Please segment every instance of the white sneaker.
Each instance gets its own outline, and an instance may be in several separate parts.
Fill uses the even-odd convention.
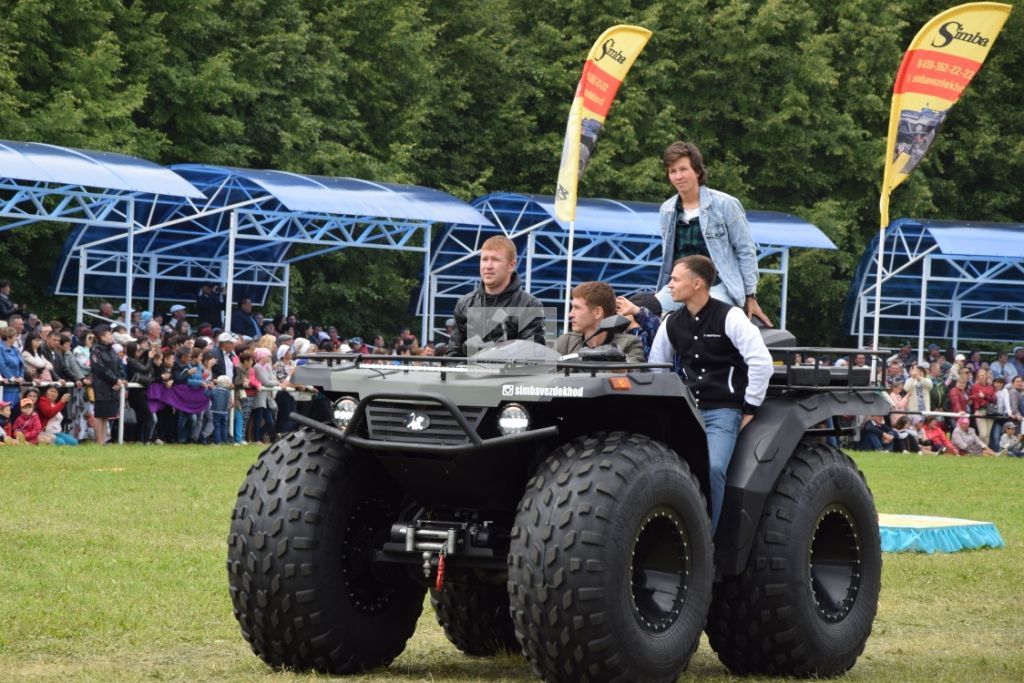
[[[155,445],[162,445],[165,443],[160,439],[158,438],[154,440],[151,442]]]

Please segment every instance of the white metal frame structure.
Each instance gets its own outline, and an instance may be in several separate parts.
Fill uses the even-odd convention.
[[[123,297],[130,307],[133,299],[146,299],[151,310],[158,301],[193,301],[200,282],[213,280],[227,284],[225,319],[227,325],[236,286],[257,303],[264,302],[270,287],[282,287],[287,311],[291,264],[346,247],[386,249],[422,253],[426,278],[433,224],[451,222],[488,226],[490,222],[470,206],[448,194],[427,188],[358,180],[198,165],[183,165],[167,168],[130,156],[65,148],[37,143],[0,141],[0,219],[9,219],[0,232],[44,220],[74,224],[54,273],[54,293],[77,298],[77,320],[83,317],[86,296]],[[288,251],[297,244],[313,249],[289,258]]]
[[[923,353],[926,339],[948,340],[956,349],[962,340],[1020,341],[1024,339],[1024,225],[947,221],[924,221],[902,218],[891,223],[884,235],[879,335],[904,339],[917,338],[917,348]],[[859,347],[874,334],[875,282],[878,266],[878,239],[877,235],[864,253],[851,286],[844,322],[851,335],[856,335]]]

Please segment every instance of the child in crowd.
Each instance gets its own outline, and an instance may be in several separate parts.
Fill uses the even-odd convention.
[[[218,445],[226,444],[228,440],[228,421],[230,410],[233,406],[232,393],[232,380],[225,375],[221,375],[216,378],[211,394],[211,402],[210,411],[213,427],[213,444]]]
[[[1004,426],[1002,435],[1000,439],[999,446],[1001,452],[1014,457],[1024,457],[1024,442],[1021,437],[1017,432],[1017,427],[1016,423],[1012,421],[1007,421]]]
[[[175,352],[174,365],[174,373],[173,385],[178,386],[183,385],[195,390],[202,391],[204,386],[201,367],[197,363],[193,364],[192,349],[187,346],[182,346]],[[177,443],[183,444],[192,438],[197,416],[178,409],[176,424]]]
[[[64,417],[62,412],[68,401],[68,394],[61,396],[57,387],[52,385],[47,387],[38,401],[37,407],[41,420],[45,420],[43,431],[39,438],[40,442],[52,443],[56,445],[78,445],[78,441],[70,435],[62,431],[62,425]]]
[[[39,416],[35,411],[35,403],[33,399],[29,397],[21,398],[20,405],[20,413],[13,423],[11,430],[15,438],[20,442],[25,442],[37,445],[39,436],[42,431],[42,425]]]
[[[238,356],[238,365],[234,370],[233,386],[236,391],[234,435],[234,445],[248,445],[245,436],[252,409],[252,398],[256,393],[252,383],[254,379],[251,374],[254,361],[251,351],[243,351]]]
[[[893,443],[893,451],[905,453],[911,452],[918,453],[922,452],[915,431],[906,415],[902,415],[894,423],[893,428],[895,435]]]
[[[10,428],[12,427],[11,416],[11,402],[0,400],[0,445],[20,445],[20,442],[11,436]]]
[[[198,361],[201,368],[201,375],[205,394],[208,398],[212,398],[215,383],[212,369],[217,361],[216,355],[211,351],[201,351],[193,350],[193,362]],[[206,408],[197,418],[195,427],[193,431],[193,440],[197,443],[205,444],[211,442],[214,431],[214,424],[210,403]]]

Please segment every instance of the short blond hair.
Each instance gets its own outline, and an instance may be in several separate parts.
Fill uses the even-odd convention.
[[[507,255],[510,261],[515,261],[517,257],[517,250],[513,241],[502,235],[496,235],[487,239],[480,248],[481,252],[486,250],[493,251],[502,251]]]

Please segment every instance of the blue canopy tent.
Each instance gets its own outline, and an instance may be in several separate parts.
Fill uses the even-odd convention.
[[[520,271],[525,287],[545,304],[561,310],[566,300],[565,274],[568,257],[568,224],[555,218],[553,198],[549,196],[494,192],[476,199],[471,204],[492,221],[495,227],[468,228],[454,225],[447,226],[436,238],[429,275],[424,284],[424,299],[431,303],[425,312],[431,329],[437,330],[435,322],[449,316],[458,298],[475,287],[479,279],[477,254],[484,241],[495,234],[503,234],[518,245]],[[580,199],[577,205],[574,252],[572,256],[574,281],[604,280],[622,293],[654,289],[662,255],[658,204],[604,199]],[[761,272],[779,274],[782,281],[782,305],[780,326],[785,326],[789,249],[795,247],[835,249],[835,245],[815,226],[791,215],[773,212],[748,211],[748,218],[761,262],[771,256],[779,256],[778,268],[762,268]]]
[[[955,348],[962,339],[1012,342],[1024,339],[1024,235],[1024,225],[962,221],[936,221],[901,218],[892,222],[884,234],[879,336],[918,338],[918,348],[923,349],[926,338],[950,340]],[[878,240],[877,234],[863,254],[851,284],[844,312],[843,325],[862,347],[866,336],[873,336]]]
[[[469,205],[446,193],[421,187],[288,173],[185,164],[167,168],[126,155],[71,149],[37,143],[0,142],[0,218],[11,219],[0,231],[43,220],[75,224],[54,270],[53,293],[78,297],[78,318],[83,318],[85,296],[148,299],[151,310],[157,301],[194,301],[198,282],[211,281],[227,283],[228,314],[234,293],[263,303],[271,286],[283,287],[286,309],[290,263],[351,246],[422,252],[425,275],[429,260],[432,226],[436,223],[461,222],[480,227],[490,227],[489,221]],[[290,248],[297,243],[312,248],[289,259]]]

